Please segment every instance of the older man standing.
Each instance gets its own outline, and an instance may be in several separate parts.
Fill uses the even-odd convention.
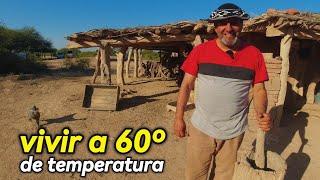
[[[248,110],[249,108],[248,95],[250,87],[253,86],[254,104],[258,122],[260,128],[265,131],[269,131],[272,125],[270,117],[266,112],[267,106],[267,95],[264,83],[268,78],[265,63],[261,52],[255,47],[245,43],[238,38],[243,26],[243,21],[249,18],[248,14],[234,4],[227,3],[222,5],[212,13],[209,20],[214,23],[218,38],[204,43],[194,48],[187,58],[182,66],[182,70],[186,72],[179,92],[176,115],[174,125],[174,131],[177,137],[184,137],[186,127],[183,116],[185,107],[191,91],[194,87],[196,76],[198,79],[198,95],[195,103],[196,107],[191,119],[191,124],[189,128],[189,136],[187,142],[187,156],[186,179],[207,179],[210,169],[209,169],[213,157],[214,162],[212,172],[214,172],[214,179],[225,180],[233,179],[232,178],[236,156],[248,124]]]

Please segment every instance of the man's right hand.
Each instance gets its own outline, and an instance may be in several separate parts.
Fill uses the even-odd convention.
[[[184,120],[182,119],[175,119],[174,126],[174,134],[178,137],[183,138],[181,137],[185,137],[186,133],[186,125]]]
[[[185,122],[183,118],[184,117],[184,113],[185,107],[188,101],[190,93],[194,87],[196,76],[186,73],[185,72],[184,78],[181,85],[178,96],[177,104],[176,108],[176,112],[174,124],[174,133],[176,136],[181,138],[186,136],[186,126]]]

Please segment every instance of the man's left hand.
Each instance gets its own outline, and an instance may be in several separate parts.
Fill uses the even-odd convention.
[[[266,132],[270,131],[270,130],[272,127],[273,123],[271,118],[269,114],[267,113],[257,113],[257,117],[258,123],[259,128]]]

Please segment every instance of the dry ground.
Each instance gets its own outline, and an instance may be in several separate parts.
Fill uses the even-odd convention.
[[[23,154],[19,145],[18,134],[26,134],[35,133],[35,124],[27,120],[27,110],[35,104],[39,107],[41,114],[41,123],[51,133],[60,133],[62,128],[69,126],[73,133],[81,133],[86,137],[96,133],[107,133],[109,137],[109,149],[105,155],[93,155],[87,151],[85,140],[79,145],[75,154],[67,155],[53,154],[58,159],[123,159],[127,156],[131,156],[135,159],[162,159],[166,160],[165,171],[161,174],[148,173],[140,174],[90,173],[87,177],[91,179],[170,179],[178,180],[184,179],[185,151],[186,139],[177,139],[172,134],[173,113],[166,111],[165,107],[168,102],[176,99],[178,89],[173,81],[166,81],[146,79],[135,79],[125,80],[130,83],[124,87],[138,92],[123,97],[120,102],[120,111],[115,112],[93,111],[87,111],[81,107],[83,97],[84,85],[90,81],[90,76],[79,73],[62,73],[57,70],[54,74],[41,76],[25,80],[17,80],[16,76],[0,77],[0,117],[1,129],[0,134],[1,138],[0,157],[2,162],[0,166],[0,179],[79,179],[79,173],[51,174],[45,171],[39,174],[22,174],[19,170],[20,161],[26,159],[27,155]],[[306,107],[299,113],[295,115],[287,114],[282,126],[279,131],[270,136],[268,143],[268,148],[282,154],[288,164],[288,173],[285,179],[318,179],[320,164],[320,144],[318,138],[320,123],[318,110],[313,107]],[[113,149],[114,138],[126,127],[131,127],[135,129],[146,127],[152,129],[159,127],[165,128],[168,133],[167,141],[160,145],[154,145],[144,156],[132,153],[126,156],[117,154]],[[241,149],[250,149],[254,136],[254,122],[250,122],[251,126],[248,131]],[[47,154],[34,156],[45,161],[51,156]],[[186,113],[186,119],[191,116],[192,110]]]

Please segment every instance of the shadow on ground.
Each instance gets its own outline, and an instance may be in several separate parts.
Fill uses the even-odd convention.
[[[172,90],[167,92],[156,94],[148,96],[136,96],[129,98],[122,98],[119,102],[119,110],[123,110],[138,106],[147,103],[156,101],[159,100],[154,98],[158,97],[174,93],[176,93],[180,90]]]
[[[133,81],[126,84],[129,85],[136,85],[143,84],[151,82],[162,81],[175,81],[173,80],[168,80],[160,78],[150,78],[146,80],[141,80]],[[178,87],[176,86],[171,86],[174,87]]]
[[[289,146],[293,139],[295,134],[298,132],[300,138],[302,142],[297,152],[292,152],[286,160],[287,165],[287,169],[285,177],[285,180],[300,180],[305,172],[310,162],[310,156],[302,151],[304,147],[309,141],[305,137],[305,128],[308,124],[308,120],[309,114],[305,112],[299,112],[297,113],[285,113],[285,114],[281,123],[281,128],[279,134],[279,142],[271,143],[267,149],[276,152],[280,154]]]
[[[53,124],[68,122],[82,120],[86,120],[86,118],[81,118],[77,119],[73,117],[77,114],[75,113],[61,117],[52,119],[43,120],[41,121],[46,123],[41,123],[40,122],[41,126],[47,126]]]

